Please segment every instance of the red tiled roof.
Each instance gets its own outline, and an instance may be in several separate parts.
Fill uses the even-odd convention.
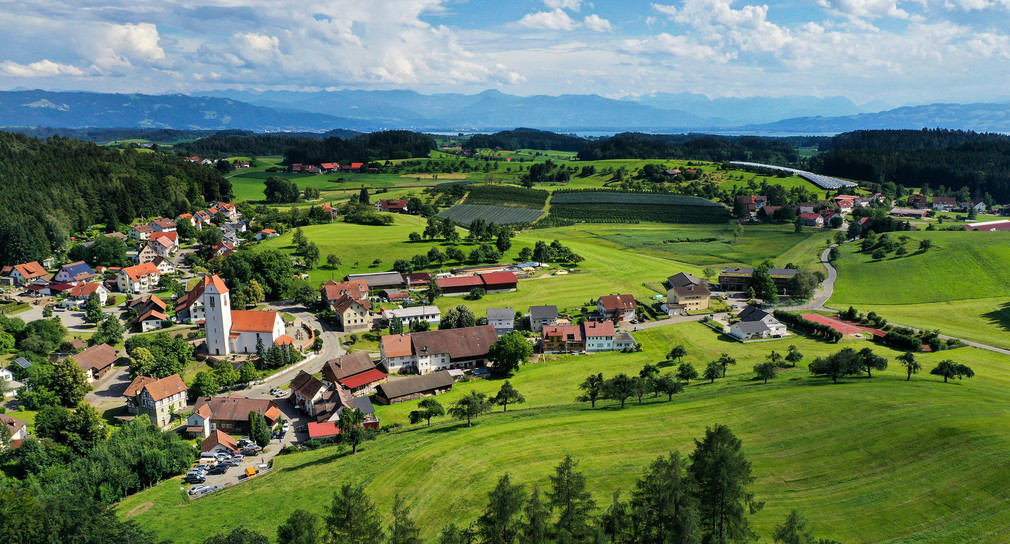
[[[611,321],[595,322],[584,322],[585,336],[590,337],[613,336],[615,333],[615,327]]]
[[[40,277],[45,276],[47,272],[36,260],[32,262],[15,265],[12,267],[15,269],[26,279],[34,279]]]
[[[308,434],[310,439],[324,438],[340,434],[339,428],[337,428],[336,423],[332,421],[322,422],[323,423],[313,422],[309,422],[307,425]]]
[[[132,230],[142,233],[149,232],[153,232],[154,228],[149,225],[138,225],[132,227]]]
[[[547,339],[557,337],[565,340],[569,335],[573,336],[573,341],[579,341],[583,340],[583,332],[581,327],[577,325],[552,325],[550,326],[545,326],[542,331],[543,338]]]
[[[97,291],[98,288],[101,287],[101,283],[79,283],[70,290],[68,294],[72,297],[84,297],[89,296]]]
[[[137,376],[124,391],[123,396],[128,397],[135,397],[145,385],[158,381],[156,378],[144,376]]]
[[[388,375],[377,369],[374,368],[338,381],[343,386],[352,389],[364,385],[376,382],[386,378]]]
[[[381,343],[386,357],[395,357],[410,356],[412,353],[411,346],[410,335],[406,334],[392,335],[382,336]]]
[[[83,370],[100,370],[114,364],[118,357],[116,350],[112,346],[103,343],[91,347],[73,356],[72,357]]]
[[[274,344],[279,346],[284,345],[292,344],[295,342],[295,338],[285,334],[278,337],[274,342]]]
[[[177,242],[178,238],[178,232],[172,231],[170,232],[157,232],[151,234],[150,239],[153,241],[163,238],[167,238],[173,246]]]
[[[341,282],[337,282],[331,280],[323,284],[320,289],[327,301],[332,303],[340,299],[341,296],[345,294],[356,300],[361,300],[367,298],[368,292],[368,288],[367,283],[363,280],[352,280]]]
[[[209,452],[219,445],[223,446],[232,451],[238,451],[238,444],[231,436],[217,428],[205,440],[201,442],[200,449],[203,453]]]
[[[161,400],[182,392],[185,392],[189,389],[178,374],[174,374],[165,378],[148,382],[137,389],[136,394],[145,389],[155,402]]]
[[[211,419],[216,420],[239,421],[247,421],[250,412],[255,411],[262,413],[269,420],[275,422],[281,414],[274,401],[267,399],[250,399],[237,394],[226,397],[202,397],[197,400],[193,410],[203,416],[205,412],[201,412],[205,407],[209,407]]]
[[[455,276],[457,277],[438,278],[437,283],[441,288],[472,287],[483,287],[484,283],[480,276]]]
[[[517,281],[514,273],[507,271],[498,272],[484,273],[480,275],[481,280],[483,281],[485,285],[495,285],[516,284]]]
[[[141,276],[152,275],[150,274],[159,275],[160,274],[156,266],[149,262],[121,269],[134,281],[139,281]]]
[[[607,295],[600,297],[599,301],[606,311],[613,311],[621,309],[634,309],[638,307],[633,295],[629,294],[619,294],[617,295]]]
[[[820,218],[821,219],[822,219],[821,215],[820,215],[816,213],[805,212],[800,214],[801,219],[807,219],[805,220],[815,221]]]
[[[275,323],[279,318],[278,313],[273,311],[262,311],[232,310],[232,332],[273,332]]]

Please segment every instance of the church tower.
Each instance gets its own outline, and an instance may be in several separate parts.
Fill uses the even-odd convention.
[[[232,319],[229,292],[223,281],[216,275],[203,277],[202,283],[204,288],[202,298],[206,315],[205,329],[206,333],[206,342],[209,355],[214,356],[227,356],[230,352],[230,336],[232,325]]]

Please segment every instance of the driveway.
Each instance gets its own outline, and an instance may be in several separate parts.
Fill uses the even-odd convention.
[[[125,406],[125,399],[122,395],[131,382],[129,375],[129,366],[116,366],[104,376],[92,384],[94,389],[86,395],[84,400],[101,413],[107,410]]]

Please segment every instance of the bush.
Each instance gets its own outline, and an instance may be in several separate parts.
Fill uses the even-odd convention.
[[[317,449],[322,446],[321,442],[317,440],[309,440],[304,444],[307,449],[312,450]]]

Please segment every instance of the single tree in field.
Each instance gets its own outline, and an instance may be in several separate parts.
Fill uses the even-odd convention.
[[[945,384],[951,378],[961,379],[964,378],[972,378],[974,374],[973,370],[966,365],[958,363],[952,360],[948,359],[942,361],[934,368],[930,372],[931,375],[943,376]]]
[[[640,371],[639,376],[644,382],[649,391],[654,392],[654,397],[658,396],[659,391],[656,390],[656,380],[660,373],[659,369],[656,365],[646,364]]]
[[[643,396],[650,391],[647,380],[639,376],[634,376],[632,379],[632,394],[638,399],[638,403],[641,404]]]
[[[588,376],[578,387],[583,390],[583,394],[575,399],[580,402],[591,402],[591,407],[595,409],[595,402],[603,397],[605,381],[601,372],[600,374]]]
[[[690,458],[689,475],[693,481],[692,490],[694,498],[698,501],[701,532],[705,543],[747,542],[755,539],[746,515],[748,509],[752,512],[759,510],[764,504],[755,502],[753,496],[747,488],[753,481],[750,462],[745,459],[742,450],[742,443],[724,424],[707,429],[703,441],[695,440],[696,447]]]
[[[556,468],[555,474],[550,476],[551,488],[546,494],[551,508],[558,513],[558,518],[555,528],[555,533],[558,542],[588,542],[592,533],[592,513],[597,508],[590,492],[586,490],[586,476],[580,472],[576,471],[577,463],[568,455]]]
[[[722,366],[716,362],[712,362],[707,365],[705,370],[703,372],[702,377],[705,379],[710,379],[710,383],[714,383],[715,379],[723,377],[723,371]]]
[[[352,454],[356,454],[358,446],[364,441],[374,437],[369,430],[364,428],[364,413],[359,409],[344,409],[340,413],[337,426],[340,431],[340,438],[342,442],[352,447]]]
[[[736,359],[731,357],[727,353],[722,353],[720,357],[716,362],[722,367],[722,376],[725,377],[728,365],[734,365],[737,363]]]
[[[920,241],[919,248],[919,250],[924,252],[928,250],[932,247],[932,240],[928,239],[923,239],[925,240]]]
[[[655,389],[658,393],[667,394],[668,396],[668,401],[672,400],[672,395],[683,392],[684,386],[681,382],[679,382],[672,374],[668,373],[662,375],[655,379]]]
[[[380,544],[385,540],[379,516],[373,504],[364,491],[363,486],[359,485],[344,484],[335,494],[325,516],[325,530],[329,544]]]
[[[697,379],[699,375],[692,363],[684,363],[679,365],[676,374],[677,379],[681,380],[688,384],[691,379]]]
[[[477,530],[484,544],[515,544],[522,531],[522,514],[523,506],[526,500],[526,495],[522,485],[511,483],[509,475],[505,474],[500,478],[496,487],[488,493],[488,504],[477,521]]]
[[[776,378],[776,366],[769,362],[754,364],[753,370],[759,379],[763,379],[765,384],[767,384],[768,380]]]
[[[452,404],[448,411],[451,416],[460,420],[466,419],[468,427],[472,427],[472,420],[481,414],[490,410],[490,403],[486,394],[475,391],[471,391],[469,394],[461,398]]]
[[[321,540],[321,520],[317,515],[303,509],[297,509],[289,515],[286,521],[279,526],[277,532],[277,541],[280,542],[294,544],[318,544]]]
[[[776,351],[772,350],[770,354],[767,357],[767,362],[771,363],[772,365],[776,365],[782,361],[784,357]]]
[[[910,352],[906,352],[896,358],[907,371],[907,376],[906,381],[910,381],[911,375],[921,370],[921,364],[916,359],[914,353]]]
[[[635,393],[633,380],[627,375],[622,373],[606,381],[604,388],[606,398],[613,400],[619,401],[623,410],[626,400]]]
[[[678,363],[682,363],[682,357],[687,355],[687,351],[682,345],[678,345],[671,349],[671,350],[667,356],[668,360],[677,359]]]
[[[839,378],[845,376],[857,374],[861,371],[858,354],[851,348],[845,348],[840,351],[825,357],[819,357],[812,361],[808,367],[809,371],[814,374],[830,376],[835,384]]]
[[[393,521],[389,529],[389,533],[388,544],[423,544],[423,540],[420,537],[420,529],[411,516],[410,509],[406,504],[401,495],[398,492],[394,497],[394,502],[392,511]]]
[[[784,359],[791,364],[794,369],[797,363],[803,359],[803,355],[799,351],[797,347],[793,345],[790,345],[787,353]]]
[[[697,544],[701,542],[698,515],[698,506],[691,494],[691,479],[686,475],[687,460],[677,452],[673,452],[667,457],[658,457],[648,468],[641,479],[636,482],[629,506],[631,536],[622,542]]]
[[[338,268],[342,265],[342,261],[337,255],[333,254],[328,254],[326,258],[327,265],[332,269]]]
[[[511,385],[510,381],[506,380],[496,395],[493,400],[495,404],[503,407],[503,412],[507,412],[507,406],[510,404],[521,404],[525,402],[524,396],[520,393]]]
[[[409,419],[412,424],[416,424],[423,420],[427,422],[427,426],[430,427],[430,418],[442,416],[446,413],[443,407],[434,397],[429,397],[421,400],[418,404],[418,409],[411,411],[408,415]]]
[[[860,369],[866,372],[869,378],[872,378],[872,370],[886,370],[888,363],[887,359],[878,355],[874,354],[871,348],[864,348],[858,352],[858,358]]]

